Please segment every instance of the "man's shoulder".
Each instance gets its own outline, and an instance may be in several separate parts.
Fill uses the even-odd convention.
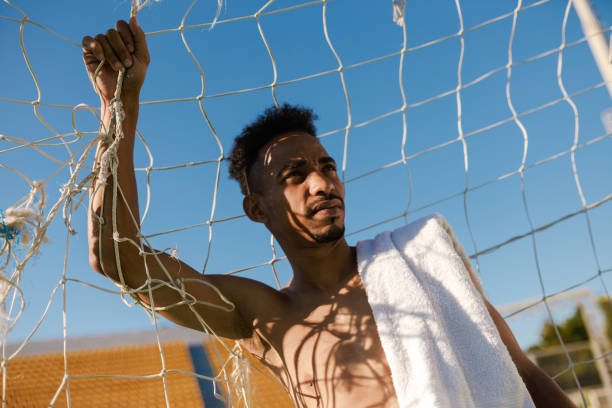
[[[402,251],[409,243],[426,238],[437,240],[441,239],[451,241],[456,248],[461,248],[450,226],[443,215],[437,213],[432,213],[391,230],[387,230],[379,233],[371,239],[362,240],[357,243],[357,254],[358,260],[371,257],[382,252],[387,252],[391,247]]]
[[[384,237],[385,236],[398,235],[415,235],[424,228],[429,225],[436,225],[446,230],[451,229],[446,219],[442,214],[435,212],[409,222],[407,224],[399,226],[394,229],[390,229],[379,233],[372,238],[357,242],[357,248],[362,242],[375,241]]]
[[[276,289],[260,281],[245,277],[226,275],[207,275],[207,279],[209,283],[217,288],[220,296],[225,296],[224,294],[231,296],[230,301],[234,303],[240,313],[245,320],[249,322],[253,322],[257,319],[261,319],[262,315],[266,315],[273,310],[281,310],[287,306],[288,298],[284,292]]]

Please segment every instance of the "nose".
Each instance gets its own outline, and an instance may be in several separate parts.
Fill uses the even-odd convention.
[[[310,195],[327,195],[334,191],[335,187],[334,182],[317,170],[310,172],[307,179],[309,190]]]

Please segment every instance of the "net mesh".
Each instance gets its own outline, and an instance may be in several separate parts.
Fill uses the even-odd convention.
[[[362,7],[375,15],[380,7],[386,19],[367,21],[349,1],[269,2],[251,12],[227,19],[195,1],[157,21],[159,4],[133,4],[130,13],[142,12],[163,27],[146,33],[155,65],[155,43],[165,41],[173,60],[164,68],[150,71],[141,107],[136,158],[141,197],[146,197],[139,226],[144,243],[203,266],[201,271],[249,276],[280,287],[291,277],[288,262],[272,236],[251,230],[239,208],[237,187],[226,181],[227,153],[240,124],[228,126],[239,106],[253,112],[284,100],[311,101],[322,117],[332,104],[336,118],[324,121],[320,139],[341,161],[341,177],[347,189],[347,204],[365,202],[349,224],[349,239],[355,240],[412,220],[429,211],[443,211],[468,249],[486,288],[516,280],[517,291],[529,285],[524,297],[537,298],[507,318],[543,305],[549,320],[556,323],[553,302],[575,288],[588,288],[609,298],[606,275],[612,268],[609,252],[612,187],[609,176],[610,130],[604,132],[597,117],[609,103],[605,84],[595,70],[570,1],[519,1],[505,10],[487,10],[483,4],[447,2],[444,13],[395,1]],[[51,68],[43,63],[48,56],[26,38],[33,29],[46,41],[59,41],[79,52],[80,44],[51,18],[36,20],[15,3],[5,0],[1,32],[13,32],[20,45],[9,44],[9,55],[23,58],[29,75],[15,75],[20,80],[17,94],[0,92],[6,122],[36,122],[43,125],[20,132],[20,125],[7,125],[0,135],[0,167],[7,182],[0,203],[2,341],[3,407],[7,402],[6,370],[54,313],[60,314],[65,356],[69,347],[71,319],[67,304],[73,286],[110,293],[133,305],[130,288],[113,289],[93,281],[90,272],[72,257],[76,231],[82,229],[87,190],[99,168],[92,167],[94,146],[106,134],[97,130],[101,119],[93,104],[61,102],[80,96],[60,97],[49,79]],[[217,342],[229,359],[213,377],[188,374],[220,385],[229,406],[251,405],[247,373],[250,367],[240,348]],[[315,60],[307,69],[297,65],[308,59],[308,45],[277,41],[300,19],[312,22],[328,53],[324,63]],[[63,250],[61,273],[47,275],[55,281],[45,299],[29,296],[27,279],[40,274],[47,251]],[[229,80],[215,73],[214,64],[231,63],[236,54],[249,55],[254,64]],[[353,23],[361,29],[394,34],[388,41],[368,45],[367,37],[351,39]],[[239,260],[233,259],[236,231],[255,242],[266,241],[267,250],[257,243]],[[65,357],[63,379],[50,405],[64,392],[70,405],[69,379],[85,377],[72,372]],[[584,261],[573,274],[556,277],[564,253]],[[186,73],[175,65],[190,66],[200,87],[166,84]],[[568,365],[559,375],[571,372],[584,405],[588,405],[564,341],[557,331]],[[152,376],[161,378],[169,407],[164,350],[157,336],[162,370]],[[259,47],[232,49],[243,37],[259,41]],[[228,41],[217,56],[202,43]],[[145,306],[157,333],[160,324],[154,305]],[[532,47],[534,32],[544,37],[549,27],[552,39]],[[60,76],[68,78],[81,62],[74,59]],[[393,89],[393,97],[376,95],[376,87]],[[255,66],[262,61],[267,58],[266,80]],[[148,88],[161,92],[165,97],[146,99]],[[590,361],[605,360],[612,350],[604,349]],[[576,239],[568,244],[551,240],[552,235]],[[513,259],[526,275],[510,273]],[[25,301],[41,306],[28,316]],[[203,316],[199,316],[203,331],[214,337]],[[431,31],[416,21],[431,17]],[[553,79],[557,93],[542,90]],[[418,77],[423,70],[433,71],[433,79]],[[121,106],[116,104],[116,123],[121,124]],[[9,353],[6,346],[10,339],[19,345]],[[121,189],[114,189],[114,203],[121,199]],[[175,201],[160,198],[175,194],[181,198]],[[173,138],[169,145],[158,143],[161,138]],[[36,93],[31,100],[27,95],[32,84]],[[61,307],[51,306],[59,295]],[[489,109],[500,102],[505,109]],[[92,306],[84,298],[80,308]],[[245,35],[230,37],[230,30]],[[146,290],[157,283],[149,280]]]

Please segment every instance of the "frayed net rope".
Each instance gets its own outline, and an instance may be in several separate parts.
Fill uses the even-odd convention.
[[[398,25],[403,27],[404,23],[405,1],[406,0],[393,0],[393,21]]]
[[[4,238],[5,241],[19,241],[22,247],[27,246],[30,242],[32,237],[31,232],[33,228],[35,236],[38,231],[43,220],[43,216],[40,210],[44,205],[45,200],[44,183],[35,182],[28,196],[27,200],[17,207],[10,207],[4,210],[0,210],[0,238]],[[34,205],[32,204],[37,193],[40,193],[41,197],[39,202]],[[38,207],[38,210],[31,207]]]
[[[9,208],[4,211],[0,210],[0,237],[10,241],[13,240],[20,239],[21,245],[26,246],[30,241],[30,232],[28,226],[31,225],[36,227],[42,219],[34,210],[27,208]]]

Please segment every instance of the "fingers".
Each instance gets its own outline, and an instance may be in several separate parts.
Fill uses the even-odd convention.
[[[123,64],[119,60],[107,38],[107,36],[102,34],[98,34],[95,38],[101,45],[103,49],[106,62],[116,71],[118,71],[122,68]]]
[[[134,53],[134,43],[133,36],[131,32],[130,27],[127,22],[123,20],[119,20],[116,24],[116,30],[119,34],[125,45],[130,53]]]
[[[106,37],[113,51],[118,58],[122,65],[128,68],[132,65],[132,61],[131,54],[118,31],[114,29],[109,29],[107,32]]]
[[[150,58],[146,41],[145,35],[143,31],[138,24],[137,19],[134,15],[130,20],[129,27],[133,36],[134,42],[134,55],[141,60],[147,64],[150,62]]]
[[[99,44],[96,40],[89,36],[85,36],[82,40],[82,44],[84,55],[87,58],[91,53],[99,61],[97,62],[104,60],[104,52],[100,43]],[[94,60],[90,62],[95,62]]]
[[[95,39],[89,36],[85,36],[82,41],[84,56],[87,64],[95,63],[94,57],[98,62],[104,60],[111,66],[113,70],[118,71],[123,67],[128,68],[133,65],[133,55],[137,44],[131,30],[131,26],[126,22],[121,20],[116,23],[116,29],[110,29],[104,34],[100,34],[96,35]],[[142,37],[145,37],[141,29]],[[146,52],[146,42],[144,48]]]

